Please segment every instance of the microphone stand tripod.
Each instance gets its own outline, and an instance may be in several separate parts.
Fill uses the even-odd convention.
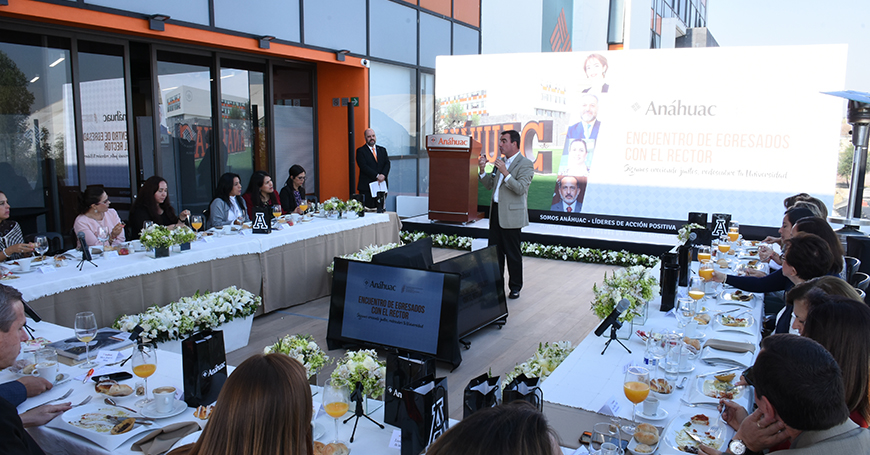
[[[617,320],[611,326],[611,330],[609,339],[606,343],[604,348],[601,353],[602,356],[609,346],[612,341],[616,341],[620,345],[631,355],[631,351],[617,338],[617,330],[622,327],[622,323]]]
[[[83,271],[84,262],[86,261],[96,267],[98,267],[98,265],[94,263],[91,259],[86,259],[84,253],[82,257],[77,266],[79,271]]]
[[[360,417],[364,417],[382,429],[385,429],[384,425],[377,422],[364,413],[363,402],[364,396],[361,382],[357,382],[355,389],[351,395],[351,399],[355,402],[355,410],[354,415],[343,421],[345,425],[350,419],[356,418],[354,428],[351,436],[348,442],[353,443],[355,433],[358,423]]]

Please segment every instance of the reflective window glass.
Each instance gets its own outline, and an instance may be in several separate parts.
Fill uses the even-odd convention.
[[[410,64],[417,64],[417,10],[388,0],[370,0],[370,54],[374,56]]]
[[[479,54],[479,31],[460,25],[453,23],[453,55],[468,55]]]
[[[189,22],[204,25],[209,25],[209,0],[186,0],[182,1],[172,0],[150,0],[146,1],[136,0],[84,0],[84,3],[94,5],[127,11],[142,13],[147,15],[158,14],[168,15],[174,20]]]
[[[435,68],[436,56],[441,55],[450,55],[451,51],[450,40],[450,23],[446,20],[424,13],[420,13],[420,36],[425,38],[420,40],[420,65],[426,67]]]
[[[346,49],[354,53],[363,55],[367,54],[366,11],[366,2],[357,0],[303,0],[304,28],[304,44],[339,50]]]
[[[273,68],[273,101],[275,140],[275,161],[276,165],[274,178],[276,190],[280,191],[284,186],[293,183],[288,180],[290,167],[296,164],[302,166],[306,173],[304,188],[307,195],[317,196],[317,170],[315,166],[313,88],[312,71],[307,68],[275,66]]]
[[[215,22],[216,27],[231,30],[244,32],[262,36],[269,35],[284,40],[300,42],[300,16],[299,1],[249,0],[242,2],[235,0],[214,0]]]
[[[267,156],[263,72],[245,69],[240,69],[241,64],[232,69],[233,63],[222,61],[220,81],[221,91],[221,120],[220,161],[223,165],[219,173],[231,172],[239,175],[244,189],[255,169],[254,164],[256,159],[257,165],[256,169],[268,171],[269,167]]]
[[[377,135],[377,143],[385,147],[390,155],[408,155],[416,153],[417,138],[416,105],[416,74],[414,69],[380,63],[372,62],[370,73],[370,111],[371,125]]]

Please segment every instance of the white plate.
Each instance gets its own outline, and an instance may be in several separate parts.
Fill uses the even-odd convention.
[[[326,432],[326,431],[325,427],[321,424],[317,422],[314,422],[314,425],[312,430],[313,434],[313,439],[316,440],[323,436]]]
[[[144,432],[150,432],[152,427],[139,424],[135,425],[131,431],[118,435],[111,435],[108,431],[102,432],[77,426],[70,423],[77,421],[85,414],[95,413],[125,417],[135,416],[136,415],[121,408],[109,406],[102,403],[91,403],[80,407],[74,408],[49,422],[45,426],[62,430],[87,439],[111,452],[128,440]],[[107,423],[109,430],[113,425]]]
[[[145,406],[145,408],[141,411],[141,415],[147,417],[157,419],[172,417],[182,413],[188,408],[186,402],[179,400],[175,400],[172,410],[168,413],[157,413],[156,408],[157,403],[153,402]]]
[[[626,447],[628,451],[632,454],[637,455],[651,455],[656,452],[658,447],[661,442],[661,438],[656,445],[652,446],[652,452],[636,452],[634,449],[640,444],[632,437]]]
[[[642,409],[643,405],[639,406],[638,405],[638,409],[635,414],[638,417],[651,421],[657,421],[665,419],[669,414],[667,410],[660,406],[656,415],[652,416],[643,413]]]
[[[758,331],[756,326],[754,317],[747,313],[743,312],[734,312],[727,314],[721,314],[715,318],[715,330],[720,331],[734,331],[752,335],[757,333]],[[722,319],[727,316],[733,317],[738,316],[742,319],[746,319],[748,325],[744,326],[730,326],[722,324]]]
[[[722,397],[715,396],[717,391],[713,386],[714,382],[718,382],[713,376],[708,378],[698,378],[697,387],[701,394],[707,397],[721,399]],[[733,396],[726,399],[733,400],[738,399],[742,397],[744,392],[744,387],[736,387],[733,392]],[[732,381],[732,384],[740,379],[739,372]]]
[[[735,300],[732,297],[733,290],[724,290],[719,294],[718,299],[721,304],[732,305],[738,305],[750,308],[754,307],[756,298],[755,294],[748,294],[752,296],[748,301]]]
[[[685,428],[684,424],[690,421],[691,417],[697,415],[702,414],[706,416],[712,424],[718,417],[718,412],[713,409],[704,409],[696,408],[691,412],[687,412],[679,415],[671,421],[662,433],[659,445],[663,444],[670,450],[679,451],[680,444],[677,441],[677,435]],[[715,448],[719,450],[725,448],[725,438],[727,425],[719,424],[720,429],[717,435],[710,435],[716,438],[710,443],[715,444]],[[703,426],[692,424],[687,428],[687,431],[698,430],[692,434],[700,436],[710,429],[710,425]],[[685,436],[695,447],[699,444]]]
[[[18,274],[23,274],[35,272],[38,268],[31,266],[31,268],[30,269],[25,271],[21,269],[21,266],[17,266],[17,267],[13,272],[13,273]]]

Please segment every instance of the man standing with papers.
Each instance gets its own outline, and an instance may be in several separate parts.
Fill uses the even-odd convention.
[[[372,196],[370,185],[373,181],[384,187],[382,191],[386,191],[387,181],[390,169],[390,162],[387,150],[383,147],[376,145],[376,135],[373,129],[369,128],[364,131],[366,144],[360,147],[356,151],[356,162],[360,170],[359,174],[358,191],[365,196],[365,206],[371,208],[376,208],[377,204],[376,196]]]
[[[515,129],[501,132],[498,148],[503,156],[495,160],[492,173],[485,173],[486,157],[482,154],[479,160],[480,180],[485,188],[492,190],[492,197],[490,205],[489,230],[489,245],[497,245],[497,253],[501,275],[504,276],[505,262],[506,257],[509,276],[509,298],[518,299],[523,283],[522,257],[520,235],[522,227],[529,226],[527,207],[527,193],[534,174],[534,170],[532,162],[519,153],[520,135]]]

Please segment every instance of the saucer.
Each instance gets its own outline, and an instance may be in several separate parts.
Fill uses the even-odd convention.
[[[667,418],[668,414],[667,410],[666,410],[660,406],[656,415],[652,416],[643,413],[642,406],[639,406],[635,414],[636,416],[647,420],[654,421],[662,420]]]
[[[175,400],[171,411],[167,413],[158,413],[156,410],[156,402],[149,403],[140,413],[143,416],[156,419],[166,418],[175,416],[183,412],[188,409],[187,404],[183,401]]]
[[[18,268],[14,270],[13,269],[13,273],[18,274],[23,274],[35,272],[37,269],[36,267],[32,267],[29,269],[25,271],[24,269],[23,271],[19,265]]]

